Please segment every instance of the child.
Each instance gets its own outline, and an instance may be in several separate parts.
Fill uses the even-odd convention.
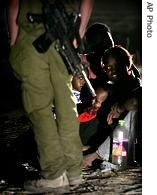
[[[127,108],[135,107],[137,108],[140,103],[137,99],[139,97],[135,97],[140,93],[137,91],[141,90],[141,81],[139,77],[135,77],[135,76],[132,69],[133,62],[132,58],[133,56],[123,47],[119,45],[117,45],[105,51],[102,58],[101,65],[103,70],[106,74],[108,80],[112,82],[114,87],[114,96],[115,102],[111,109],[110,113],[108,115],[107,120],[108,124],[112,124],[113,122],[113,118],[119,118],[120,114],[124,112],[125,111],[131,111]],[[129,104],[132,103],[132,105]]]
[[[86,108],[83,107],[86,106],[81,104],[83,104],[80,98],[80,96],[81,90],[85,83],[84,79],[75,75],[72,80],[73,90],[74,96],[76,97],[76,101],[78,108],[78,114],[79,112],[78,118],[80,122],[80,136],[82,143],[85,147],[83,147],[83,150],[89,147],[88,144],[88,142],[92,136],[96,133],[97,129],[97,125],[99,124],[99,120],[97,118],[97,113],[101,106],[103,102],[107,99],[111,92],[110,85],[107,84],[103,86],[97,87],[95,91],[96,95],[96,98],[92,99],[91,100]]]
[[[97,126],[99,123],[99,121],[97,117],[97,113],[100,108],[101,107],[103,102],[107,99],[110,93],[110,90],[108,85],[101,87],[99,87],[95,90],[96,94],[96,98],[93,99],[91,103],[91,106],[87,107],[82,113],[80,113],[78,117],[80,122],[80,135],[82,142],[84,146],[88,146],[90,138],[95,134],[97,130]]]
[[[74,76],[73,77],[72,81],[73,93],[75,98],[75,102],[76,104],[80,104],[81,102],[80,96],[81,90],[85,83],[85,81],[83,77],[80,77],[76,75]]]
[[[114,41],[110,27],[106,24],[97,22],[88,27],[86,32],[85,35],[85,52],[88,60],[90,64],[90,67],[93,72],[97,77],[97,82],[99,81],[100,83],[106,81],[106,74],[104,74],[102,73],[101,64],[101,57],[102,57],[104,52],[111,47],[114,47],[115,44]],[[132,65],[132,71],[134,72],[135,76],[140,77],[140,73],[136,66],[133,63]]]
[[[141,137],[138,135],[141,135],[141,125],[139,124],[141,120],[141,93],[142,89],[141,84],[141,80],[133,74],[132,65],[133,63],[132,58],[133,56],[126,49],[121,46],[116,45],[105,51],[103,56],[101,60],[101,64],[102,68],[108,79],[108,81],[111,81],[113,85],[113,93],[111,99],[110,97],[110,102],[112,102],[110,109],[106,119],[107,124],[114,130],[115,125],[113,125],[115,120],[121,119],[127,117],[127,121],[131,121],[132,125],[135,126],[131,131],[135,131],[131,133],[137,134],[134,138],[139,136],[139,141],[141,144]],[[102,151],[101,155],[102,156],[108,156],[109,148],[109,140],[104,138],[104,142],[100,143],[102,137],[100,133],[96,135],[99,139],[98,141],[99,145],[95,151],[88,155],[84,156],[84,166],[90,166],[95,159],[100,158],[100,154],[99,156],[97,151]],[[105,124],[105,120],[104,113],[107,108],[102,106],[99,113],[100,118],[100,122]],[[131,120],[132,114],[129,112],[136,112],[136,117],[135,115],[134,121]],[[96,136],[93,140],[93,145],[95,144]],[[138,124],[138,130],[136,127],[136,123]],[[100,148],[105,148],[102,150],[100,150]]]

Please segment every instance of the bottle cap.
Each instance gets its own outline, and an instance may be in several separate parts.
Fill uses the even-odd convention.
[[[119,120],[118,123],[119,125],[123,126],[125,124],[125,120]]]

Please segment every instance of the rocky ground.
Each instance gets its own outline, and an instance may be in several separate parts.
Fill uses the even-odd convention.
[[[22,184],[24,180],[28,177],[35,177],[37,174],[36,168],[29,166],[31,161],[32,165],[37,165],[36,158],[34,158],[33,153],[30,157],[30,151],[34,150],[34,154],[36,154],[35,148],[35,144],[32,137],[31,130],[31,124],[27,117],[24,113],[19,110],[0,115],[0,178],[0,195],[9,195],[14,194],[18,195],[27,194],[32,194],[29,192],[27,192],[22,189]],[[116,171],[108,170],[93,169],[83,170],[84,182],[83,184],[74,190],[66,194],[89,195],[137,195],[142,194],[142,165],[140,164],[137,166],[128,167],[125,169]],[[59,193],[51,193],[56,195]],[[46,194],[45,192],[41,194]]]
[[[88,195],[136,195],[141,195],[142,193],[142,183],[141,185],[142,177],[141,168],[133,168],[125,170],[116,172],[105,172],[105,173],[97,171],[84,175],[85,180],[83,184],[74,190],[69,193],[65,193],[67,194]],[[24,192],[22,188],[16,188],[11,186],[1,190],[1,194],[4,195],[14,194],[18,195],[27,194],[32,194],[25,191]],[[56,195],[58,194],[56,193],[50,193]],[[47,193],[41,193],[42,195]]]

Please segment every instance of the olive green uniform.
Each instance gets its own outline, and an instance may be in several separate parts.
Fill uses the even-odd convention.
[[[81,151],[81,143],[79,135],[79,123],[77,119],[77,112],[72,91],[71,81],[72,77],[68,73],[66,67],[57,51],[55,49],[53,43],[46,53],[38,53],[32,44],[33,41],[37,38],[45,31],[43,25],[44,24],[32,24],[27,21],[26,16],[26,12],[41,13],[41,3],[37,0],[23,0],[21,3],[18,21],[20,28],[19,35],[15,45],[11,47],[10,61],[17,78],[22,81],[22,91],[24,107],[32,122],[36,141],[38,146],[39,158],[42,174],[46,179],[54,179],[58,177],[66,170],[69,178],[74,178],[81,175],[82,154]],[[51,110],[51,106],[53,103],[55,107],[56,119],[54,117]]]

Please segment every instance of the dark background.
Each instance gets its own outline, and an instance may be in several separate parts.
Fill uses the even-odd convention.
[[[89,24],[96,22],[100,22],[105,23],[111,28],[113,38],[116,44],[120,44],[126,48],[130,51],[130,53],[134,54],[134,61],[137,66],[141,69],[142,65],[142,0],[108,0],[110,1],[105,0],[101,1],[102,0],[95,0],[95,4],[90,20]],[[12,73],[11,67],[8,60],[9,54],[10,49],[7,43],[7,27],[6,22],[7,24],[6,14],[7,0],[0,0],[0,114],[8,111],[22,107],[21,101],[21,97],[20,84],[16,79]]]

